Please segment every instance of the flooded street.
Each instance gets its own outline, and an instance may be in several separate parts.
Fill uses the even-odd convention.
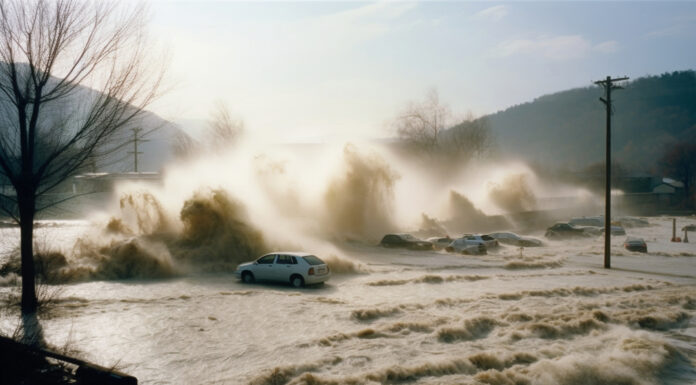
[[[649,254],[627,252],[621,247],[624,237],[613,237],[613,270],[602,269],[603,239],[548,242],[545,247],[520,249],[506,245],[483,256],[460,256],[442,252],[402,251],[359,244],[344,244],[340,249],[343,258],[356,262],[356,272],[335,275],[324,286],[295,289],[285,285],[243,284],[227,273],[198,274],[161,280],[95,281],[58,286],[57,302],[41,317],[48,341],[56,346],[71,345],[87,358],[105,366],[115,366],[137,377],[142,384],[363,384],[367,383],[576,384],[683,384],[696,382],[696,245],[670,243],[671,221],[666,218],[650,218],[653,227],[630,229],[629,234],[644,237],[649,244]],[[81,222],[41,228],[47,234],[76,234]],[[1,324],[4,333],[11,333],[18,320],[6,314]],[[3,296],[15,289],[8,285],[0,289]],[[3,229],[5,237],[15,229]]]
[[[696,385],[696,53],[696,1],[646,2],[290,1],[166,1],[0,0],[0,261],[0,344],[0,384],[84,383],[88,377],[123,372],[145,385],[375,385],[379,384],[562,385]],[[605,240],[611,256],[611,269],[605,267]]]

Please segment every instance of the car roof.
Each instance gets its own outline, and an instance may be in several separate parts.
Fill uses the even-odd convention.
[[[301,257],[312,255],[314,254],[312,254],[304,252],[288,251],[276,251],[265,254],[265,255],[276,254],[288,255],[292,256]]]

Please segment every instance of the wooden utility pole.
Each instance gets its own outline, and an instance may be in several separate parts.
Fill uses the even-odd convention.
[[[613,79],[608,75],[605,80],[593,82],[603,87],[605,92],[605,98],[598,98],[606,105],[606,146],[605,169],[605,229],[604,234],[605,238],[604,263],[604,267],[608,269],[611,268],[610,256],[611,224],[611,116],[612,112],[611,93],[612,89],[622,89],[622,87],[612,84],[615,82],[628,80],[628,77],[616,78]]]
[[[134,138],[133,137],[134,150],[127,153],[132,153],[134,156],[134,172],[138,173],[138,155],[144,153],[138,151],[138,143],[141,142],[146,142],[149,140],[142,139],[138,136],[142,128],[136,127],[132,128],[130,128],[132,129]]]

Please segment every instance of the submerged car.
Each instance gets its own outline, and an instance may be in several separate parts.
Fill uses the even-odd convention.
[[[444,249],[449,252],[454,252],[464,254],[469,254],[478,255],[487,254],[487,248],[484,242],[476,240],[463,237],[454,240]]]
[[[622,227],[626,228],[641,227],[649,227],[650,223],[646,220],[640,218],[632,217],[620,217],[616,220]]]
[[[245,283],[252,283],[256,281],[269,281],[289,283],[294,287],[301,287],[305,285],[318,284],[327,281],[331,275],[329,267],[326,263],[317,257],[308,253],[296,252],[274,252],[263,256],[252,262],[240,264],[235,271],[235,275]]]
[[[444,237],[432,237],[427,239],[426,241],[431,243],[433,248],[433,249],[440,250],[445,248],[454,240],[448,236]]]
[[[647,253],[647,245],[644,239],[636,237],[627,237],[627,238],[624,243],[624,246],[627,250],[632,251]]]
[[[542,241],[538,239],[530,237],[526,237],[510,232],[499,232],[495,233],[487,234],[501,243],[515,246],[526,247],[537,247],[543,245]]]
[[[575,217],[571,219],[568,223],[573,226],[585,226],[600,227],[604,226],[604,216],[596,216],[594,217]]]
[[[483,243],[486,247],[486,249],[493,249],[499,247],[499,242],[492,237],[488,235],[469,234],[465,234],[460,238],[466,239],[471,241],[475,241]]]
[[[625,229],[621,226],[611,224],[611,229],[610,231],[611,235],[626,235]],[[605,231],[605,229],[601,227],[600,232],[603,234]]]
[[[383,237],[380,243],[381,246],[389,248],[405,248],[413,250],[430,250],[434,247],[430,242],[419,239],[410,234],[388,234]]]
[[[557,223],[552,226],[548,228],[545,234],[546,237],[552,239],[575,238],[584,238],[599,234],[599,229],[595,227],[580,227],[574,226],[568,223]]]

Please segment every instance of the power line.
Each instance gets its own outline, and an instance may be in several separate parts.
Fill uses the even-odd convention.
[[[134,145],[134,151],[130,151],[127,153],[135,155],[134,156],[134,172],[138,173],[138,155],[144,153],[138,151],[138,143],[141,142],[145,142],[149,141],[138,136],[142,128],[138,127],[134,127],[130,129],[133,131],[133,139],[132,141]]]
[[[593,82],[603,87],[605,92],[605,98],[600,97],[599,100],[605,104],[606,108],[606,146],[605,169],[605,229],[604,234],[605,238],[604,263],[604,267],[608,269],[611,268],[610,254],[611,224],[611,118],[612,112],[611,91],[615,89],[622,89],[623,87],[614,84],[614,82],[628,80],[628,77],[614,78],[607,76],[605,80]]]

